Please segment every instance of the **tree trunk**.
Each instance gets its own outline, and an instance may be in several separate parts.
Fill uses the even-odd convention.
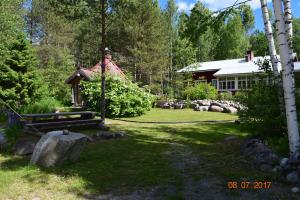
[[[292,52],[288,43],[288,37],[286,33],[285,26],[284,16],[283,15],[282,0],[273,0],[274,12],[275,13],[277,37],[279,45],[280,56],[283,69],[283,87],[284,91],[285,103],[287,123],[289,142],[290,152],[292,154],[298,151],[299,145],[299,134],[297,116],[295,98],[295,88],[294,77],[293,68],[294,70],[293,63],[291,52]]]
[[[268,9],[267,4],[267,0],[259,0],[261,1],[261,5],[262,13],[264,21],[265,33],[268,40],[268,42],[269,52],[272,64],[273,71],[276,81],[280,78],[279,68],[281,68],[279,61],[277,57],[277,53],[276,51],[274,39],[273,35],[272,26],[270,21]]]
[[[293,30],[292,23],[292,15],[291,4],[291,0],[283,0],[284,4],[284,15],[286,31],[288,35],[289,41],[289,43],[292,43]]]
[[[106,21],[105,4],[106,0],[101,0],[101,14],[102,22],[101,20],[102,30],[102,52],[101,72],[101,102],[100,106],[101,116],[102,123],[105,124],[105,81],[106,83],[105,76],[105,54],[106,36]]]
[[[275,44],[273,34],[272,26],[270,21],[268,8],[267,5],[267,0],[261,0],[261,8],[264,22],[265,32],[268,42],[269,52],[271,60],[273,72],[275,80],[275,82],[279,89],[278,92],[278,96],[280,105],[280,109],[283,115],[285,112],[284,105],[284,101],[282,92],[283,88],[282,82],[279,69],[281,69],[281,64],[278,59]]]

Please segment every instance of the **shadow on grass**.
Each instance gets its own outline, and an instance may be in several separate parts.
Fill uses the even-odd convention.
[[[170,144],[176,142],[188,146],[197,155],[205,158],[208,163],[204,169],[199,169],[199,171],[209,170],[213,173],[216,170],[221,170],[221,175],[226,176],[240,175],[241,169],[243,175],[249,173],[248,168],[236,161],[239,155],[238,149],[240,145],[231,146],[220,144],[227,135],[239,135],[239,131],[236,125],[230,124],[189,125],[155,126],[157,127],[139,125],[126,124],[122,125],[116,125],[115,128],[125,131],[128,135],[128,137],[121,139],[101,141],[89,144],[82,153],[78,163],[67,163],[59,168],[45,169],[40,169],[47,174],[54,174],[67,179],[78,178],[84,181],[78,185],[71,182],[65,190],[83,197],[87,194],[96,194],[105,193],[113,191],[124,192],[132,191],[132,189],[172,184],[175,185],[181,185],[183,181],[179,171],[175,169],[170,158],[166,153],[170,148]],[[30,159],[26,158],[16,158],[14,157],[1,163],[1,170],[6,170],[10,171],[24,168]],[[37,181],[44,177],[35,174],[24,177],[29,181]]]

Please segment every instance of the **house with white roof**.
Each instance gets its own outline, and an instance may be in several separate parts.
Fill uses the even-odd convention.
[[[179,73],[192,73],[195,83],[209,83],[213,86],[217,88],[219,92],[230,92],[234,93],[239,90],[244,89],[249,89],[253,83],[257,81],[259,73],[262,73],[257,63],[261,60],[270,59],[270,56],[260,57],[254,57],[253,51],[248,51],[246,56],[243,58],[235,59],[204,62],[195,63],[177,71]],[[294,69],[296,73],[300,76],[300,62],[295,62],[294,63]],[[294,60],[296,61],[296,55]]]

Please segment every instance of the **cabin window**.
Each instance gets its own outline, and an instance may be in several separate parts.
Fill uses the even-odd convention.
[[[211,85],[217,89],[218,87],[218,83],[217,79],[212,79],[211,81]]]
[[[247,89],[247,77],[246,76],[244,77],[238,77],[238,89]]]
[[[220,78],[219,81],[219,90],[226,90],[226,78]]]
[[[235,77],[227,77],[227,89],[232,90],[236,89],[235,88]]]

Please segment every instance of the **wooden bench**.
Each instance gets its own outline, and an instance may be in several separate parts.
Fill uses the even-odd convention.
[[[21,122],[23,125],[25,133],[26,132],[30,132],[38,130],[43,130],[60,129],[76,127],[89,126],[96,126],[100,124],[101,123],[101,119],[95,119],[96,114],[97,113],[88,111],[83,111],[85,112],[62,112],[54,113],[32,114],[25,114],[21,115],[22,119]]]

